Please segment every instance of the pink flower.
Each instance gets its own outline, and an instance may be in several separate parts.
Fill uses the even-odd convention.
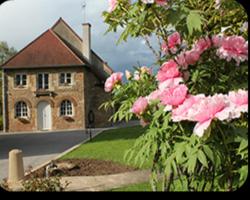
[[[162,82],[168,79],[173,78],[180,76],[180,73],[177,65],[174,60],[171,59],[170,61],[164,63],[161,67],[157,75],[157,80],[161,82]]]
[[[168,47],[171,49],[175,47],[176,45],[180,45],[181,43],[181,38],[179,33],[177,32],[175,32],[168,37]]]
[[[202,99],[196,103],[192,105],[188,112],[187,117],[190,121],[196,121],[198,122],[194,128],[194,134],[199,135],[197,136],[202,137],[206,129],[207,129],[214,118],[224,118],[227,116],[227,112],[225,112],[225,111],[229,104],[226,100],[226,96],[221,94],[217,94],[213,96],[209,96]]]
[[[215,47],[217,47],[221,46],[223,38],[223,37],[218,35],[214,35],[213,37],[212,35],[212,42]]]
[[[170,53],[168,51],[168,47],[166,42],[164,41],[161,46],[161,50],[166,54]]]
[[[132,107],[131,112],[137,115],[142,115],[144,113],[148,106],[148,102],[146,98],[144,97],[139,97],[134,103]]]
[[[185,60],[188,65],[193,65],[198,61],[200,57],[200,53],[199,52],[194,50],[189,50],[191,51],[186,51],[185,54]]]
[[[167,89],[163,91],[160,97],[161,102],[162,104],[168,106],[166,105],[177,106],[183,103],[187,95],[188,89],[186,85],[182,84],[179,85],[174,87],[172,87]]]
[[[194,49],[200,53],[201,54],[206,50],[211,47],[211,42],[209,38],[210,37],[205,37],[207,38],[202,38],[197,41],[195,45]]]
[[[224,109],[227,105],[227,104],[225,101],[225,96],[221,94],[217,94],[213,96],[209,96],[199,101],[199,104],[195,104],[192,108],[193,111],[192,118],[194,121],[203,122],[209,119],[211,119],[215,118],[215,115]]]
[[[230,102],[230,106],[228,110],[229,112],[229,119],[233,119],[238,118],[240,117],[242,112],[248,112],[248,91],[242,90],[241,89],[236,92],[234,91],[229,92],[228,98]]]
[[[187,69],[188,67],[188,65],[185,58],[185,54],[183,51],[182,53],[178,55],[175,59],[179,66],[180,66],[184,69]]]
[[[239,106],[244,105],[248,105],[248,91],[245,91],[241,89],[236,92],[234,91],[229,92],[229,97],[230,101],[234,103],[235,105]]]
[[[115,73],[114,73],[106,80],[105,85],[105,92],[111,92],[115,86],[115,85],[120,83],[122,79],[123,73],[119,72]]]
[[[134,80],[139,81],[140,79],[140,72],[136,70],[134,73]]]
[[[178,86],[182,81],[183,83],[183,79],[180,77],[176,77],[178,78],[174,78],[168,79],[163,82],[159,83],[159,84],[158,86],[161,91],[162,91],[168,88]]]
[[[162,6],[166,5],[167,1],[168,0],[155,0],[158,5]]]
[[[231,36],[227,37],[222,40],[221,47],[218,49],[217,54],[220,58],[225,59],[228,61],[231,61],[231,59],[234,59],[237,63],[238,64],[243,61],[248,60],[248,44],[242,36]]]
[[[116,0],[109,0],[109,6],[108,11],[109,13],[113,12],[116,8],[118,4],[118,1]]]
[[[128,81],[132,76],[130,71],[126,70],[125,73],[125,74]]]
[[[159,90],[156,90],[152,92],[146,97],[149,102],[155,100],[159,99],[160,95],[161,95],[162,91],[158,89]]]
[[[188,114],[189,111],[192,106],[197,103],[204,98],[205,98],[205,95],[201,94],[199,95],[194,96],[192,95],[188,95],[184,102],[172,111],[172,120],[175,122],[186,120],[190,120]]]
[[[142,74],[143,73],[152,74],[152,69],[149,68],[145,66],[144,66],[140,68]]]

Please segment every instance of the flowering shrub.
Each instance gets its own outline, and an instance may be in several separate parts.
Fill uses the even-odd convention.
[[[208,0],[204,1],[198,0],[183,1],[183,0],[150,1],[140,0],[132,2],[124,0],[117,0],[116,8],[111,12],[104,12],[105,21],[109,26],[109,31],[115,31],[119,26],[124,28],[119,41],[126,40],[128,36],[135,37],[142,37],[156,35],[160,43],[156,61],[160,66],[158,72],[154,74],[144,66],[136,68],[134,73],[126,71],[127,82],[113,81],[113,74],[105,83],[109,86],[107,91],[112,93],[112,99],[102,105],[106,109],[110,107],[117,108],[117,112],[110,118],[115,121],[124,119],[128,121],[134,117],[138,117],[142,125],[149,127],[144,135],[139,138],[132,149],[128,150],[125,156],[128,160],[141,163],[153,156],[152,174],[151,178],[152,190],[156,190],[157,174],[161,172],[164,176],[162,188],[165,192],[170,190],[199,191],[230,191],[235,190],[243,184],[247,177],[248,157],[248,133],[247,129],[248,109],[248,46],[246,24],[247,16],[242,7],[234,0],[222,1]]]

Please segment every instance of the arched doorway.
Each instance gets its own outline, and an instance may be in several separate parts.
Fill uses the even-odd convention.
[[[37,120],[38,130],[51,130],[52,121],[51,114],[51,105],[47,102],[45,101],[41,101],[41,103],[40,101],[37,107]]]

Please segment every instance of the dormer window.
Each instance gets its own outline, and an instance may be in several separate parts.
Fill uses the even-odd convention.
[[[60,76],[59,81],[60,85],[72,85],[72,74],[70,73],[60,73]]]
[[[25,74],[16,74],[15,79],[15,87],[25,87],[27,84],[27,75]]]

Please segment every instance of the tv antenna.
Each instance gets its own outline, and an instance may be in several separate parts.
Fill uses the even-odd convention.
[[[84,17],[83,22],[86,23],[86,9],[87,5],[85,0],[84,1],[82,4],[82,6]]]

